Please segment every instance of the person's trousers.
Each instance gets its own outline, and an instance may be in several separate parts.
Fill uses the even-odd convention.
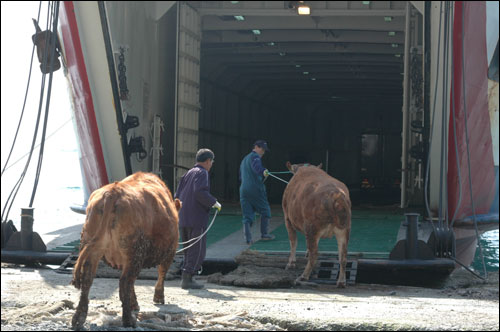
[[[196,274],[201,268],[204,259],[206,255],[206,234],[198,242],[193,245],[197,240],[192,241],[183,245],[183,248],[190,246],[189,248],[183,251],[184,255],[184,260],[181,269],[187,273],[192,274]],[[200,236],[206,230],[203,228],[181,227],[180,230],[182,241],[183,242],[189,241],[193,238]]]
[[[253,197],[249,198],[242,195],[240,197],[241,210],[242,208],[243,221],[242,219],[243,224],[247,224],[252,225],[255,218],[255,212],[258,212],[262,218],[267,218],[268,220],[271,216],[271,212],[269,204],[266,197]]]

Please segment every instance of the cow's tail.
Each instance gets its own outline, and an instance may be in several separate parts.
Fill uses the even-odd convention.
[[[104,255],[106,248],[105,237],[111,229],[113,220],[115,217],[115,204],[119,196],[109,192],[103,195],[103,200],[90,208],[87,212],[86,226],[89,228],[83,232],[85,232],[91,229],[95,230],[92,235],[84,234],[87,236],[92,236],[89,241],[81,244],[79,256],[73,270],[73,279],[71,283],[79,290],[86,283],[91,282],[96,273],[99,261]],[[99,210],[103,211],[101,216],[101,214]],[[84,235],[82,232],[82,241]],[[102,205],[98,206],[100,202]]]
[[[351,217],[351,205],[345,194],[339,190],[335,190],[330,193],[330,208],[333,216],[335,216],[339,219],[340,226],[344,226]]]

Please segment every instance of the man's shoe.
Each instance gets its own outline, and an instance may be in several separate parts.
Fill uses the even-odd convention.
[[[266,234],[261,236],[261,240],[267,241],[269,240],[273,240],[275,239],[275,235],[270,234]]]
[[[200,289],[204,288],[204,285],[199,284],[195,282],[192,278],[192,275],[188,273],[183,271],[182,273],[182,277],[181,288],[184,289]]]
[[[248,240],[247,242],[246,240],[247,245],[251,245],[255,242],[252,240]]]

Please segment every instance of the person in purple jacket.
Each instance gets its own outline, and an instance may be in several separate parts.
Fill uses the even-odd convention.
[[[209,149],[200,149],[196,155],[196,165],[186,173],[181,179],[177,190],[174,197],[180,199],[182,203],[182,207],[179,213],[179,228],[183,243],[203,234],[207,228],[209,217],[210,208],[217,208],[220,212],[221,204],[210,193],[210,189],[209,172],[214,162],[214,153]],[[206,236],[203,236],[200,241],[184,251],[184,259],[182,267],[182,278],[181,287],[184,289],[198,289],[203,288],[203,285],[196,283],[192,278],[193,274],[197,273],[201,267],[206,254]],[[194,241],[191,241],[183,246],[190,246]]]

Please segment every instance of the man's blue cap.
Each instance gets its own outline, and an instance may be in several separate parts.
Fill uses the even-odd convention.
[[[270,149],[269,149],[266,141],[262,140],[257,140],[254,144],[254,146],[257,146],[264,149],[266,151],[270,151]]]

